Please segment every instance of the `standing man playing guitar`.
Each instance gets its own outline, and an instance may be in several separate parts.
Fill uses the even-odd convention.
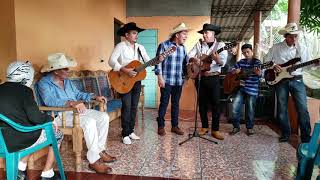
[[[183,135],[184,133],[178,126],[179,107],[179,103],[181,95],[185,68],[188,59],[186,49],[184,45],[185,41],[186,41],[189,29],[184,23],[182,23],[173,28],[170,34],[170,39],[159,44],[157,51],[157,55],[162,53],[172,46],[176,46],[176,51],[166,58],[166,60],[155,66],[155,73],[158,77],[158,85],[160,88],[160,92],[161,94],[157,120],[158,122],[158,134],[163,137],[166,133],[164,128],[165,124],[165,116],[170,97],[171,95],[171,132],[175,133],[179,135]]]
[[[139,60],[143,62],[149,61],[149,57],[145,50],[144,46],[137,43],[138,33],[144,30],[136,26],[137,23],[131,22],[126,24],[118,30],[117,34],[124,37],[126,41],[123,41],[116,45],[111,55],[109,60],[109,64],[114,71],[120,71],[126,74],[131,77],[136,77],[137,73],[134,68],[130,68],[124,67],[134,60]],[[141,139],[134,132],[135,121],[136,117],[138,102],[140,97],[141,87],[141,81],[137,81],[129,92],[120,94],[122,103],[121,113],[122,139],[124,144],[130,144],[132,143],[131,139],[136,140]],[[163,60],[163,56],[159,56],[159,60]]]
[[[216,51],[226,45],[222,42],[217,42],[215,35],[218,35],[221,31],[221,27],[211,24],[204,24],[202,30],[198,31],[198,33],[203,34],[203,41],[199,40],[193,48],[188,55],[191,63],[196,63],[199,67],[203,62],[200,60],[203,55],[211,55],[210,60],[211,58],[212,62],[210,66],[210,70],[203,72],[200,82],[199,99],[199,110],[202,123],[202,127],[199,131],[199,134],[202,135],[208,133],[209,127],[207,114],[208,110],[208,103],[210,103],[212,110],[212,130],[211,134],[215,139],[223,140],[224,138],[219,132],[220,108],[220,81],[219,76],[221,72],[221,68],[226,64],[228,54],[227,50],[223,50],[219,55]],[[195,83],[197,90],[198,79],[196,79]]]
[[[286,142],[289,140],[291,127],[288,118],[288,101],[289,91],[293,98],[296,108],[298,114],[298,118],[301,135],[301,141],[304,143],[309,142],[311,130],[309,112],[308,113],[307,103],[306,92],[302,76],[302,69],[298,69],[290,74],[294,75],[294,77],[290,79],[283,80],[277,84],[275,86],[277,98],[277,117],[280,123],[282,134],[283,135],[279,138],[279,142]],[[298,34],[301,32],[298,28],[297,23],[289,23],[279,31],[279,34],[284,35],[285,40],[282,42],[276,44],[271,48],[266,56],[266,61],[274,61],[275,64],[273,70],[279,73],[283,70],[280,65],[285,63],[292,59],[297,57],[301,57],[301,61],[308,61],[310,58],[308,51],[305,47],[298,43]]]
[[[243,101],[245,102],[245,117],[246,121],[247,135],[254,135],[253,125],[254,127],[254,120],[256,99],[258,95],[259,87],[259,82],[262,72],[260,68],[261,64],[261,61],[253,57],[252,44],[244,44],[241,48],[242,53],[245,58],[237,62],[234,66],[230,73],[236,74],[240,74],[243,76],[242,81],[243,81],[240,85],[240,89],[236,92],[234,97],[232,110],[233,130],[228,134],[234,135],[240,131],[240,120],[241,112]]]

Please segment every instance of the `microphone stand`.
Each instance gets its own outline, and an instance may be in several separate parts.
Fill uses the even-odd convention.
[[[179,145],[181,145],[185,143],[195,137],[198,137],[214,143],[217,144],[219,143],[217,142],[199,135],[199,133],[197,131],[197,121],[198,117],[197,119],[198,112],[199,100],[200,92],[199,94],[200,89],[201,73],[200,71],[198,75],[197,90],[196,102],[195,117],[195,127],[194,132],[189,134],[189,137],[185,140],[179,143]]]

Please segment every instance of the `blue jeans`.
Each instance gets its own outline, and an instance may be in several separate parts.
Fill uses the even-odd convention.
[[[245,110],[246,128],[248,129],[252,129],[254,125],[255,106],[256,102],[257,96],[250,95],[245,93],[240,90],[235,94],[235,95],[232,106],[233,107],[232,111],[232,115],[233,123],[234,128],[240,128],[240,121],[242,106],[244,100],[245,102]]]
[[[293,79],[291,80],[285,80],[281,82],[276,86],[277,102],[277,113],[283,137],[289,137],[291,133],[291,129],[290,124],[288,117],[288,101],[289,91],[294,101],[296,109],[298,116],[298,120],[300,128],[301,136],[301,142],[309,142],[310,138],[311,129],[310,120],[307,104],[306,92],[304,84],[302,79]]]
[[[157,119],[159,128],[163,128],[165,125],[165,121],[164,119],[169,101],[171,95],[171,123],[172,127],[178,127],[179,106],[179,103],[181,95],[182,90],[182,86],[173,86],[166,84],[165,83],[165,87],[160,89],[161,95],[160,99],[160,103],[158,113],[158,117]]]

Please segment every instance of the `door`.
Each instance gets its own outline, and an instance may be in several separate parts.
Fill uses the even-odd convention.
[[[142,83],[145,87],[144,88],[144,99],[145,107],[150,108],[157,108],[157,102],[156,104],[157,94],[157,78],[153,71],[154,67],[155,66],[151,66],[151,67],[146,68],[147,74],[146,78],[142,82]],[[158,34],[157,30],[152,29],[148,29],[139,33],[138,43],[143,45],[146,49],[147,53],[151,59],[155,57],[156,56],[157,44],[157,34]]]

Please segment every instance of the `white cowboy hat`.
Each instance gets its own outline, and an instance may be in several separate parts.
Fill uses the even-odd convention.
[[[48,63],[46,64],[41,68],[41,72],[49,72],[54,70],[66,68],[73,67],[77,66],[77,62],[74,60],[64,55],[66,54],[63,53],[56,53],[48,55]]]
[[[297,34],[301,33],[301,30],[299,29],[297,24],[295,23],[288,23],[284,28],[280,29],[278,33],[282,35],[287,34]]]
[[[171,32],[170,33],[169,37],[170,37],[176,33],[183,31],[190,31],[191,29],[187,27],[186,27],[185,23],[181,23],[179,24],[173,28]]]

